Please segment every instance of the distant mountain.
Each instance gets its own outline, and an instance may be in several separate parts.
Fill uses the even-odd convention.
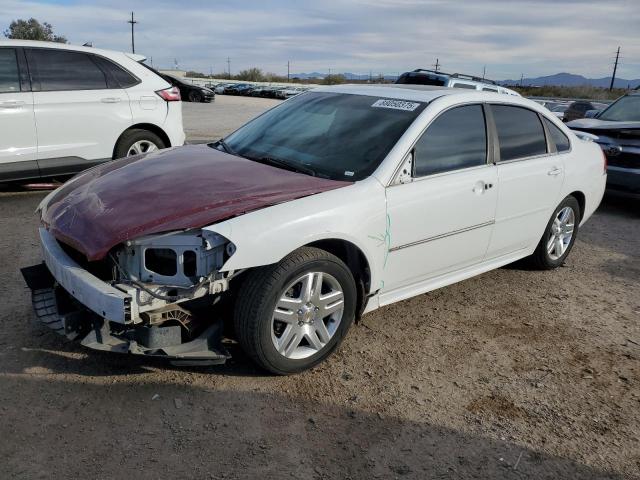
[[[505,80],[497,82],[506,85],[517,85],[521,84],[527,86],[543,86],[547,85],[562,86],[579,86],[610,87],[611,77],[597,78],[587,78],[581,75],[566,73],[559,73],[554,75],[531,78],[524,78],[522,81],[518,80]],[[628,86],[634,88],[640,85],[640,79],[629,80],[620,78],[615,79],[614,86],[618,88],[627,88]]]
[[[609,87],[611,81],[611,77],[597,78],[587,78],[581,75],[566,73],[559,73],[554,75],[530,78],[524,78],[521,85],[530,86],[544,86],[548,85],[561,86],[580,86]],[[640,79],[635,79],[631,80],[620,78],[616,78],[614,86],[618,88],[635,88],[640,86]],[[312,72],[310,73],[299,73],[291,74],[291,78],[310,79],[324,79],[328,73]],[[359,74],[348,72],[342,72],[341,74],[345,76],[347,80],[365,80],[369,79],[369,74]],[[510,79],[496,82],[503,85],[518,85],[521,83],[519,79],[515,80]],[[396,75],[384,75],[385,80],[395,81]],[[376,79],[379,74],[373,73],[371,78]]]

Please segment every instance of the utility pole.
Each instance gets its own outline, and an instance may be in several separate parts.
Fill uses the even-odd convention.
[[[613,74],[612,76],[609,90],[612,91],[614,84],[616,74],[618,63],[620,51],[620,45],[617,50],[616,55],[614,66]]]
[[[230,57],[227,58],[228,70],[228,74],[230,80],[231,78],[231,70],[230,63],[231,65]]]
[[[290,61],[288,61],[287,64],[287,82],[290,82]]]
[[[439,68],[442,65],[439,63],[439,59],[437,57],[436,62],[436,63],[432,65],[435,67],[435,72],[438,72]]]
[[[134,13],[132,10],[131,15],[131,19],[126,22],[131,24],[131,39],[132,53],[135,53],[134,31],[134,25],[139,22],[135,20],[134,19]]]
[[[523,73],[521,73],[520,85],[522,88],[523,84]]]
[[[482,79],[484,81],[486,73],[486,64],[483,68],[483,72]]]

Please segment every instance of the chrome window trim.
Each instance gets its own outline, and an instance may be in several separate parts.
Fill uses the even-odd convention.
[[[486,222],[479,224],[474,225],[460,229],[429,237],[419,240],[391,248],[387,251],[392,252],[418,245],[441,239],[445,238],[462,233],[493,225],[495,224],[495,220],[491,220]]]
[[[414,176],[414,171],[411,172],[412,183],[416,181],[441,175],[459,172],[476,168],[484,167],[495,162],[489,160],[492,155],[490,150],[493,145],[493,140],[491,139],[492,133],[489,127],[489,121],[486,108],[486,102],[475,100],[449,106],[441,111],[429,121],[416,137],[409,148],[405,151],[391,178],[386,187],[390,187],[409,184],[407,183],[397,183],[397,179],[400,172],[405,163],[408,154],[414,150],[416,145],[434,121],[447,111],[458,107],[475,105],[479,105],[482,107],[485,120],[485,129],[487,142],[486,165],[481,165],[432,174],[419,177]],[[425,113],[430,105],[437,99],[434,99],[425,109],[421,115]],[[415,167],[415,156],[412,163]]]

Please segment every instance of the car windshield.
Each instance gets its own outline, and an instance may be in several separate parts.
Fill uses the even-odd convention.
[[[338,180],[359,180],[371,175],[413,121],[426,106],[426,102],[416,102],[359,95],[322,92],[309,92],[300,94],[243,126],[225,139],[224,146],[229,151],[246,158],[292,168],[307,173]]]
[[[610,121],[640,121],[640,95],[630,95],[622,97],[600,113],[597,118],[601,120]]]
[[[553,107],[551,111],[554,112],[565,112],[568,108],[568,106],[566,105],[561,105]]]

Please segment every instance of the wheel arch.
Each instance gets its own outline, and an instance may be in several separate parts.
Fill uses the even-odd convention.
[[[586,197],[584,193],[580,191],[576,190],[568,195],[574,197],[577,201],[579,205],[580,209],[580,222],[584,216],[586,203]]]
[[[353,274],[356,284],[358,295],[356,311],[358,319],[366,307],[367,294],[370,290],[371,286],[371,270],[369,262],[363,251],[353,243],[343,239],[333,238],[314,241],[303,246],[318,248],[333,254],[344,262]]]
[[[168,136],[164,130],[158,126],[154,124],[148,123],[139,123],[130,126],[120,134],[116,141],[114,145],[112,154],[112,158],[115,159],[117,147],[123,136],[132,130],[146,130],[157,135],[162,139],[165,144],[165,148],[172,147],[171,142]]]

